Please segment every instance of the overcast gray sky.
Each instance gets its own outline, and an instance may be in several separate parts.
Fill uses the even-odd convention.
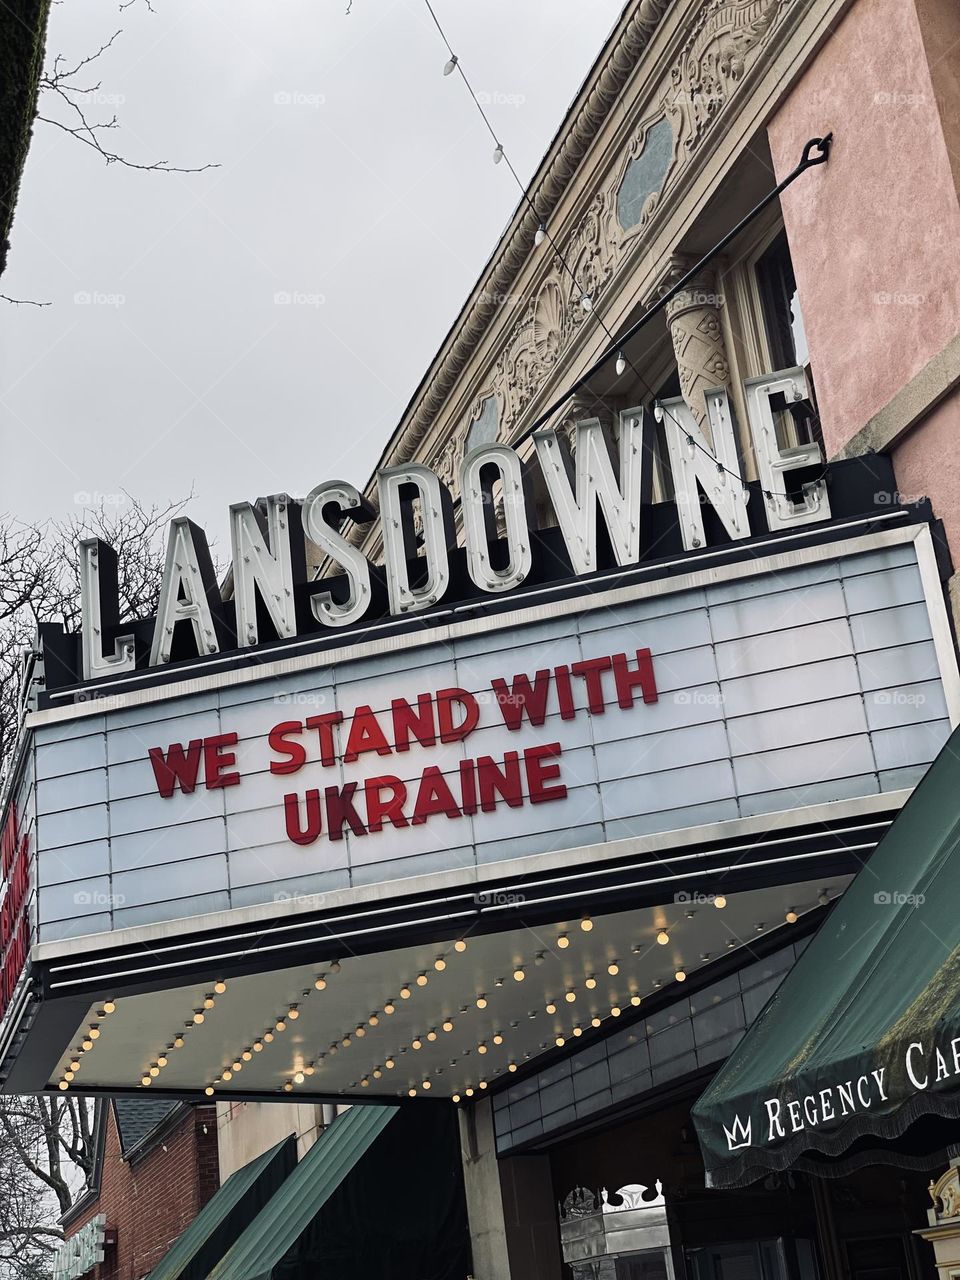
[[[506,166],[492,164],[493,145],[458,76],[442,77],[446,53],[422,0],[352,0],[290,0],[153,0],[154,13],[140,0],[120,14],[116,0],[70,0],[52,9],[48,49],[75,61],[124,28],[86,80],[102,86],[88,113],[121,120],[109,141],[131,160],[222,166],[197,175],[141,173],[113,165],[51,126],[38,122],[21,189],[3,293],[53,303],[41,308],[0,305],[3,466],[0,470],[0,507],[27,519],[76,512],[77,503],[126,490],[145,501],[166,501],[196,487],[195,517],[223,544],[228,503],[275,491],[301,493],[328,477],[363,482],[519,199]],[[436,0],[438,14],[522,178],[529,178],[621,8],[619,0]]]

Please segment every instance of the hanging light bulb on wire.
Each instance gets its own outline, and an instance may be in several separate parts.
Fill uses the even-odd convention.
[[[453,73],[458,64],[458,58],[456,54],[452,54],[443,69],[443,75],[446,77]]]

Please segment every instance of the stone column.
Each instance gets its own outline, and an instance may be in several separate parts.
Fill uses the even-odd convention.
[[[718,291],[715,271],[707,270],[667,304],[666,316],[677,361],[682,396],[709,441],[711,434],[706,425],[706,413],[703,394],[706,389],[730,385],[730,373],[720,316],[722,301]],[[662,295],[688,271],[695,261],[682,255],[673,255],[666,271],[660,282],[658,292]]]

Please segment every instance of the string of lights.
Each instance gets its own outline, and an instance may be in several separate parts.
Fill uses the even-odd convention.
[[[684,436],[688,449],[697,450],[709,459],[719,473],[731,476],[742,488],[746,497],[750,490],[741,475],[724,464],[707,448],[684,428],[672,412],[655,398],[654,390],[626,352],[626,343],[676,296],[750,221],[805,169],[824,162],[828,157],[832,135],[812,140],[806,145],[800,165],[770,193],[729,233],[655,303],[644,312],[626,333],[616,338],[595,306],[592,296],[582,286],[550,230],[546,219],[538,212],[527,188],[520,178],[446,34],[430,0],[423,0],[449,55],[442,75],[458,74],[495,145],[493,163],[505,163],[520,193],[522,201],[537,220],[535,246],[548,242],[562,268],[571,279],[584,311],[593,315],[611,345],[572,386],[548,407],[513,443],[516,448],[548,422],[580,390],[588,386],[590,379],[614,358],[616,376],[622,376],[628,366],[647,394],[653,398],[657,411],[671,421]],[[829,471],[826,463],[820,474],[798,486],[804,495],[821,484]],[[762,490],[768,499],[793,501],[793,495],[768,489]]]

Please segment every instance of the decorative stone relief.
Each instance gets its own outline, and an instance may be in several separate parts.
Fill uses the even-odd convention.
[[[708,440],[711,433],[706,421],[706,411],[703,392],[711,388],[729,385],[730,374],[720,315],[723,300],[717,291],[716,275],[711,271],[706,271],[667,303],[666,313],[677,363],[682,396]],[[660,293],[665,292],[695,264],[681,255],[674,255],[660,283]]]

